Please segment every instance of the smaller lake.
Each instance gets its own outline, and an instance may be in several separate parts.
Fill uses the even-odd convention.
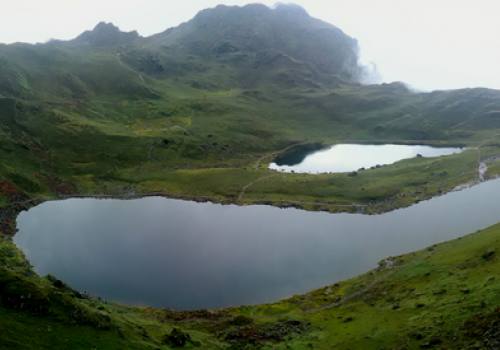
[[[424,145],[399,145],[395,144],[373,145],[351,144],[338,144],[327,149],[315,150],[310,147],[297,147],[277,157],[274,162],[269,165],[270,169],[280,171],[302,173],[312,173],[312,174],[333,172],[338,173],[356,171],[362,168],[370,168],[379,165],[385,165],[392,164],[400,160],[413,158],[418,156],[427,157],[437,157],[459,153],[463,150],[462,148],[442,147],[435,147]]]

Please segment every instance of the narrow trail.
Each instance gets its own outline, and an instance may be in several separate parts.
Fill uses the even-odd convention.
[[[485,175],[488,168],[486,164],[486,163],[481,161],[481,148],[480,150],[481,145],[476,148],[478,160],[477,158],[477,168],[478,168],[477,172],[478,178],[477,177],[477,182],[483,182],[484,180],[484,175]]]
[[[476,117],[475,115],[471,117],[456,124],[450,127],[450,129],[458,129],[458,128],[463,126],[472,121],[477,118]]]
[[[143,75],[139,72],[137,72],[124,63],[121,57],[121,54],[117,52],[116,57],[119,64],[119,65],[128,70],[136,74],[141,82],[143,83],[145,88],[151,93],[154,94],[154,91],[149,88],[150,87],[146,85],[146,80],[145,80]]]
[[[365,287],[344,297],[340,300],[335,302],[318,307],[309,309],[306,310],[306,313],[314,313],[327,310],[334,308],[339,307],[357,298],[358,298],[371,291],[375,286],[395,273],[395,271],[392,267],[391,271],[378,278],[375,279],[369,284]]]
[[[294,147],[300,146],[308,143],[306,142],[298,142],[300,143],[295,143],[284,148],[279,150],[268,153],[259,158],[256,162],[254,166],[254,169],[259,169],[259,168],[261,164],[266,158],[270,158],[274,157],[279,154],[285,152],[290,149]]]
[[[487,158],[483,159],[482,158],[481,151],[481,147],[482,147],[488,143],[488,142],[493,141],[500,137],[500,133],[496,134],[490,138],[485,140],[479,144],[476,148],[478,156],[478,177],[477,181],[479,182],[483,182],[487,180],[486,178],[486,174],[488,170],[488,167],[487,162],[492,161],[499,159],[500,159],[500,156],[498,155],[491,156]]]
[[[278,154],[286,151],[294,147],[305,144],[307,142],[299,142],[301,143],[296,143],[286,147],[283,149],[272,152],[264,155],[257,159],[253,167],[256,171],[260,168],[261,164],[265,159],[274,157]],[[265,175],[254,180],[243,186],[237,198],[237,202],[241,202],[247,190],[255,184],[266,179],[279,175],[278,173],[271,174]]]
[[[240,202],[241,202],[244,196],[246,191],[255,184],[266,179],[279,175],[277,174],[272,174],[261,177],[257,178],[257,179],[252,181],[243,187],[238,196],[237,201]]]
[[[153,159],[153,151],[155,146],[154,143],[152,143],[149,148],[148,151],[148,153],[147,157],[148,161],[152,161]]]
[[[364,208],[369,206],[369,205],[353,203],[349,204],[342,204],[330,202],[310,201],[295,201],[291,200],[283,201],[279,200],[281,201],[274,201],[274,203],[292,204],[303,205],[316,205],[327,206],[345,208]]]

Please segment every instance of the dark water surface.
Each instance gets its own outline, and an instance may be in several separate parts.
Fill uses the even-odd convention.
[[[318,150],[307,145],[294,148],[289,151],[285,154],[278,156],[274,163],[269,164],[270,169],[288,172],[307,173],[349,172],[358,170],[361,168],[369,168],[378,165],[384,165],[391,164],[404,159],[414,158],[418,155],[425,157],[437,157],[461,152],[463,148],[451,148],[433,147],[425,145],[408,145],[388,144],[376,145],[354,144],[338,144],[329,148]]]
[[[454,192],[407,208],[376,216],[353,214],[332,214],[262,206],[239,207],[168,199],[155,197],[125,201],[118,200],[76,199],[47,202],[20,214],[17,221],[19,231],[14,239],[40,274],[52,274],[70,284],[73,288],[112,300],[128,303],[185,309],[212,307],[268,302],[323,286],[364,272],[375,266],[380,259],[422,248],[434,243],[458,237],[493,224],[500,220],[500,180],[495,180],[458,192]]]

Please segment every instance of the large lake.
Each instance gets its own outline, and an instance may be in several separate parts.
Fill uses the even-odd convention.
[[[287,172],[306,173],[325,173],[334,172],[338,173],[355,171],[361,168],[370,168],[379,165],[388,165],[404,159],[414,158],[419,155],[423,157],[437,157],[461,152],[462,148],[451,148],[435,147],[424,145],[400,145],[394,144],[374,145],[352,144],[338,144],[326,149],[320,149],[320,150],[305,146],[299,146],[278,157],[274,162],[269,165],[270,169]]]
[[[353,214],[334,214],[261,206],[242,207],[184,201],[156,197],[132,200],[71,199],[44,203],[19,215],[15,242],[25,253],[37,272],[43,275],[50,273],[63,280],[76,289],[111,300],[134,304],[187,309],[270,302],[354,276],[375,267],[382,258],[423,248],[434,243],[452,239],[494,224],[500,220],[500,180],[495,180],[458,192],[453,192],[407,208],[376,216]]]

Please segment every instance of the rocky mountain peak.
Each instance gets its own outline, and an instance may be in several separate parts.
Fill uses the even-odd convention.
[[[80,43],[86,43],[95,46],[111,46],[125,44],[131,42],[140,37],[136,31],[127,32],[123,32],[116,26],[113,23],[101,22],[95,26],[93,30],[87,31],[78,36],[75,40]]]

